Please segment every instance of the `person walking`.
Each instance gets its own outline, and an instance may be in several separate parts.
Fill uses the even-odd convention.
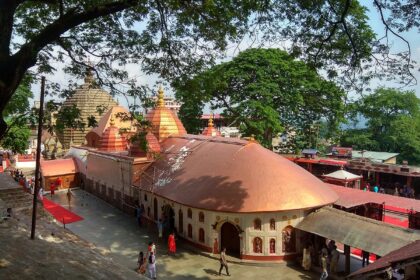
[[[156,279],[156,261],[155,256],[153,252],[152,250],[148,258],[148,265],[149,277],[153,279]]]
[[[326,251],[322,251],[321,256],[321,261],[322,273],[320,279],[321,280],[327,279],[328,277],[327,267],[327,263],[328,253]]]
[[[137,204],[136,211],[136,217],[139,227],[142,227],[142,217],[143,213],[142,208],[139,204]]]
[[[71,202],[73,194],[72,193],[70,187],[67,192],[67,199],[68,201],[69,209],[71,209]]]
[[[175,254],[176,252],[176,248],[175,235],[173,231],[169,236],[168,239],[168,254]]]
[[[54,183],[50,183],[50,197],[52,198],[55,193],[55,187]]]
[[[363,250],[362,253],[362,267],[364,267],[366,263],[366,267],[368,264],[369,266],[369,252],[367,252]]]
[[[337,269],[337,265],[339,260],[340,254],[337,249],[337,247],[338,246],[334,245],[332,250],[331,253],[330,271],[330,272],[334,274],[335,274]]]
[[[220,263],[219,276],[221,275],[221,270],[222,272],[223,266],[226,270],[227,277],[228,276],[230,276],[228,269],[228,266],[226,258],[226,248],[223,248],[220,254],[220,260],[219,258]]]

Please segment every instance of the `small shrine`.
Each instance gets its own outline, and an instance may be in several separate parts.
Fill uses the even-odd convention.
[[[210,115],[210,117],[208,121],[208,126],[203,130],[202,135],[214,137],[217,136],[221,136],[221,134],[219,130],[216,130],[218,129],[214,127],[213,119],[213,115]]]
[[[357,175],[349,172],[343,169],[341,169],[334,172],[324,175],[322,175],[324,182],[332,184],[341,185],[341,186],[353,188],[360,189],[362,176]]]

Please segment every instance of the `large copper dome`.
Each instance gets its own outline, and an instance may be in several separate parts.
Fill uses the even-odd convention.
[[[146,119],[151,123],[153,133],[157,138],[160,142],[170,136],[174,136],[185,135],[186,131],[182,123],[176,115],[169,109],[165,107],[164,102],[163,89],[159,87],[158,96],[158,101],[157,106],[146,115]]]
[[[299,209],[309,209],[331,204],[338,199],[337,195],[319,179],[299,166],[263,147],[258,143],[235,139],[187,135],[183,137],[170,137],[162,142],[162,155],[146,172],[149,176],[143,177],[140,187],[152,191],[156,194],[170,200],[192,207],[217,211],[236,212],[260,212],[285,211]]]

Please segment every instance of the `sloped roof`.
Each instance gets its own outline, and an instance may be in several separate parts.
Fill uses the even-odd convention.
[[[57,176],[70,174],[74,174],[78,172],[77,166],[75,161],[72,157],[67,159],[45,160],[41,161],[40,164],[40,168],[42,175],[48,177],[53,176]]]
[[[360,179],[363,177],[355,174],[354,174],[342,169],[341,169],[325,175],[322,176],[325,177],[334,179],[347,180]]]
[[[339,198],[334,204],[347,208],[351,208],[357,206],[369,203],[375,203],[380,204],[385,203],[385,207],[390,206],[394,207],[399,208],[398,212],[407,212],[412,209],[417,212],[420,212],[420,200],[384,194],[366,191],[329,184],[327,184],[331,189],[337,193]]]
[[[406,261],[413,261],[413,259],[420,260],[420,239],[413,242],[396,250],[389,253],[368,266],[364,267],[349,275],[348,278],[355,278],[359,279],[363,278],[363,274],[367,274],[368,273],[373,276],[377,270],[377,273],[381,273],[385,269],[391,266],[395,263],[403,263]]]
[[[416,240],[420,239],[420,231],[416,230],[399,227],[386,223],[329,207],[324,207],[311,213],[302,220],[296,227],[301,230],[313,233],[338,242],[373,253],[380,256],[383,256]]]
[[[362,157],[362,151],[353,150],[352,153],[352,158],[367,158],[374,162],[382,162],[399,155],[399,153],[378,152],[374,151],[364,151]]]
[[[119,128],[120,129],[126,129],[130,131],[131,132],[135,132],[136,130],[136,126],[129,120],[125,120],[119,117],[118,114],[130,114],[128,110],[125,108],[121,106],[113,106],[111,109],[106,112],[106,114],[101,117],[98,123],[98,126],[94,128],[90,131],[96,133],[100,138],[104,132],[110,125],[112,116],[114,119],[115,126]]]
[[[337,200],[337,195],[320,180],[302,168],[256,143],[230,138],[187,135],[183,137],[170,137],[161,143],[162,151],[160,158],[145,171],[145,175],[137,184],[142,188],[173,201],[192,207],[217,211],[238,212],[258,212],[281,211],[300,209],[307,209],[331,204]]]

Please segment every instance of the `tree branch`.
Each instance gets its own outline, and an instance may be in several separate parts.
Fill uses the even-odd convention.
[[[78,8],[74,8],[69,10],[62,16],[46,27],[36,36],[30,41],[22,46],[20,50],[14,55],[14,57],[26,60],[31,60],[35,61],[39,51],[47,45],[55,41],[63,34],[69,30],[83,23],[97,18],[115,13],[136,5],[139,2],[135,0],[121,0],[92,7],[82,12],[77,12]]]
[[[7,0],[3,0],[0,5],[0,35],[1,33],[0,40],[0,60],[5,59],[10,56],[10,45],[13,28],[14,13],[17,7],[20,3],[20,1]]]

